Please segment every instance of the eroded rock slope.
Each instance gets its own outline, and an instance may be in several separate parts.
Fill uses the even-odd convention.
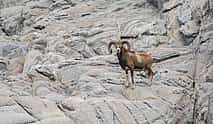
[[[192,122],[194,99],[193,81],[196,82],[197,103],[196,108],[197,123],[202,124],[213,121],[213,42],[213,2],[209,0],[142,0],[138,1],[132,0],[120,0],[116,1],[108,0],[0,0],[0,95],[0,124],[24,124],[28,123],[37,124],[184,124]],[[108,54],[107,46],[110,41],[116,40],[118,32],[117,22],[121,27],[122,35],[136,35],[139,37],[129,40],[132,47],[135,51],[149,51],[158,62],[153,64],[154,76],[153,86],[149,86],[146,78],[143,73],[136,73],[135,78],[137,85],[135,90],[124,88],[123,84],[125,80],[124,73],[118,64],[116,56]]]

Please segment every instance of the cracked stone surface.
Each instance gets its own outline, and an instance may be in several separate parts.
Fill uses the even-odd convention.
[[[184,124],[192,122],[193,91],[192,86],[194,74],[196,76],[197,88],[199,92],[197,111],[197,120],[199,124],[204,124],[213,121],[213,53],[213,25],[212,21],[213,3],[209,0],[142,0],[138,1],[132,0],[121,0],[117,1],[101,0],[7,0],[0,0],[0,124],[111,124]],[[108,43],[117,39],[118,31],[118,24],[119,22],[122,35],[128,35],[139,36],[135,39],[129,39],[132,49],[136,51],[143,51],[151,53],[155,61],[153,64],[154,77],[151,87],[146,76],[146,72],[136,72],[134,76],[136,83],[136,89],[124,88],[125,73],[120,67],[116,56],[108,53]],[[198,49],[197,70],[194,70],[196,61],[194,52],[197,41],[201,42]],[[199,10],[200,8],[204,14],[202,22],[201,22]]]

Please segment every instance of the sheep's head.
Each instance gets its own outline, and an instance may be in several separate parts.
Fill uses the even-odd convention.
[[[122,42],[118,41],[120,42],[110,42],[108,46],[108,50],[110,53],[111,55],[112,53],[112,49],[111,49],[113,45],[115,47],[116,49],[117,54],[121,53],[122,49],[126,50],[130,50],[130,46],[129,42],[125,41],[120,41]]]
[[[108,46],[108,50],[110,53],[111,55],[112,53],[112,48],[110,47],[114,46],[116,49],[116,53],[119,54],[124,50],[130,50],[130,46],[129,42],[125,41],[122,41],[121,36],[120,24],[117,20],[118,29],[117,38],[117,42],[110,42]]]

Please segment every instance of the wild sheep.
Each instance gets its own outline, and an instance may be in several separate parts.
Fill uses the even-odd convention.
[[[126,76],[125,88],[130,86],[133,90],[135,88],[134,75],[134,71],[148,71],[148,77],[150,81],[150,86],[153,78],[153,72],[151,68],[153,61],[153,59],[151,55],[144,52],[138,52],[132,51],[130,50],[130,46],[129,42],[125,41],[119,41],[117,42],[110,42],[108,46],[108,51],[109,49],[110,54],[112,54],[112,50],[111,48],[113,45],[116,49],[116,52],[119,62],[120,65],[123,70],[125,70]],[[132,82],[130,83],[129,81],[128,72],[130,69]]]

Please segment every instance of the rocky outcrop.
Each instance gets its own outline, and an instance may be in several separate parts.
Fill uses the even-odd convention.
[[[213,32],[212,14],[213,6],[211,0],[144,0],[140,1],[124,0],[116,1],[94,0],[78,0],[74,1],[70,0],[0,0],[0,116],[1,124],[18,124],[22,123],[43,124],[112,124],[183,124],[192,122],[193,108],[194,102],[193,77],[195,77],[197,91],[198,95],[197,100],[197,113],[196,115],[197,123],[201,124],[209,121],[213,121],[211,115],[212,101],[213,79],[212,74],[213,58]],[[119,22],[122,35],[137,36],[135,39],[128,39],[132,48],[136,51],[145,51],[151,53],[154,59],[153,67],[154,75],[153,85],[149,87],[146,72],[136,72],[134,76],[136,83],[136,89],[124,88],[125,72],[120,68],[116,55],[108,55],[107,46],[109,42],[117,39],[118,31],[118,24]],[[196,49],[198,52],[197,61],[194,53]],[[199,12],[203,13],[202,20]],[[199,45],[199,49],[195,48]],[[196,70],[194,70],[196,62]]]

